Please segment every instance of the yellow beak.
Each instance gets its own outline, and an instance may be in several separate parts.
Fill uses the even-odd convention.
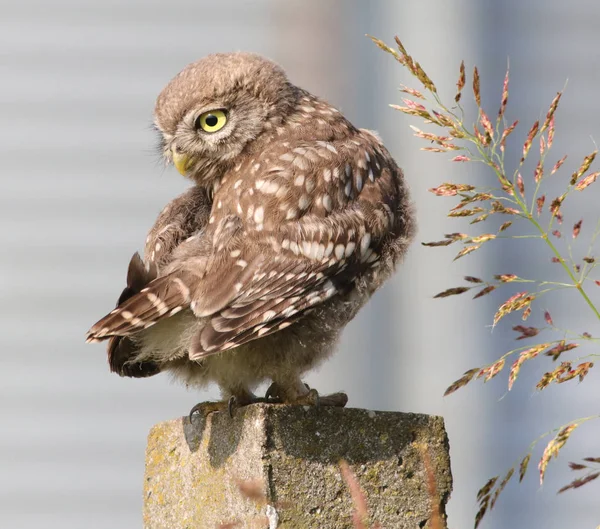
[[[172,149],[172,156],[173,162],[178,172],[184,176],[186,176],[188,170],[191,162],[190,157],[182,153],[178,152],[174,149]]]

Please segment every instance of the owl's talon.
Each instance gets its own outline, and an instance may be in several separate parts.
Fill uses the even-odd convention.
[[[233,394],[228,400],[227,404],[227,408],[230,418],[233,418],[234,410],[238,408],[238,403],[236,398]]]
[[[188,417],[191,424],[195,413],[204,418],[208,417],[209,414],[215,412],[223,411],[225,403],[221,402],[202,402],[195,405],[190,411]]]

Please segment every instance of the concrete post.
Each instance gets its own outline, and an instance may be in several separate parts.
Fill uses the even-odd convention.
[[[186,417],[153,426],[148,439],[144,493],[144,528],[149,529],[190,529],[248,527],[275,529],[340,529],[353,527],[353,503],[349,489],[340,472],[340,459],[347,462],[366,499],[370,523],[379,523],[382,529],[445,527],[445,508],[452,486],[448,442],[442,418],[417,414],[346,409],[257,404],[236,410],[233,419],[227,413],[212,413],[206,419],[195,416],[192,425]],[[438,512],[437,521],[432,522],[432,512]]]

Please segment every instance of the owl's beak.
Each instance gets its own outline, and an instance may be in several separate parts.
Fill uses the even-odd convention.
[[[172,151],[172,156],[173,162],[178,172],[184,176],[186,176],[188,170],[190,165],[191,160],[189,156],[183,153],[177,151],[176,148],[172,148],[171,153]]]

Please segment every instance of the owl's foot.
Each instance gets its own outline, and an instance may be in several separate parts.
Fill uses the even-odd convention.
[[[224,401],[210,402],[202,402],[195,405],[189,412],[189,419],[190,423],[193,422],[193,416],[196,414],[204,418],[208,417],[208,415],[214,412],[220,412],[227,411],[232,418],[233,416],[233,412],[237,404],[237,399],[232,395],[228,400]]]
[[[306,388],[307,392],[293,399],[285,398],[285,394],[277,383],[273,382],[267,390],[264,401],[272,403],[282,403],[296,405],[323,406],[345,407],[348,401],[348,395],[342,392],[322,396],[313,388],[312,390],[307,384],[303,384]]]
[[[196,404],[191,410],[189,414],[189,419],[191,423],[195,413],[205,418],[210,414],[214,412],[227,412],[230,417],[233,418],[235,410],[248,405],[256,403],[269,403],[274,401],[267,398],[262,398],[251,395],[245,395],[241,397],[233,395],[228,399],[223,401],[209,402],[204,402]]]

